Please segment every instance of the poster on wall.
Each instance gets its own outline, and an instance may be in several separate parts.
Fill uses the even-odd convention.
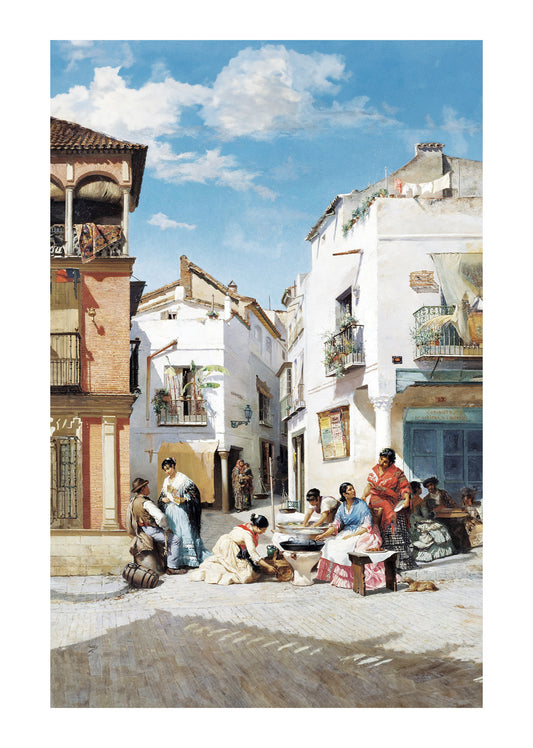
[[[349,456],[349,410],[348,406],[341,406],[341,407],[318,413],[320,438],[321,437],[323,460],[337,459]]]

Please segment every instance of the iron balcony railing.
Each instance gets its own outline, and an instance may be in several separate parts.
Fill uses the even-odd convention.
[[[280,402],[281,408],[281,415],[282,419],[286,419],[296,412],[306,407],[304,396],[304,387],[303,383],[299,383],[289,394],[282,398]]]
[[[134,340],[130,340],[130,353],[129,370],[130,392],[138,394],[140,392],[139,385],[139,354],[140,340],[138,337]]]
[[[365,360],[363,338],[364,326],[356,323],[350,323],[339,332],[329,338],[325,344],[325,372],[327,376],[341,375],[348,368],[365,365]]]
[[[176,400],[170,400],[168,404],[163,407],[157,417],[157,421],[158,425],[186,426],[191,425],[200,426],[207,425],[208,419],[203,400],[194,398],[181,397]]]
[[[79,389],[81,384],[80,345],[81,338],[79,332],[67,332],[63,333],[50,333],[50,379],[51,387],[55,388],[72,389]]]
[[[50,253],[51,257],[81,256],[81,251],[78,237],[76,229],[73,226],[72,237],[72,250],[70,256],[68,252],[65,229],[65,224],[53,224],[50,228]],[[109,257],[122,256],[126,253],[124,249],[125,245],[124,237],[121,233],[120,239],[102,249],[97,251],[98,256],[103,257]],[[119,227],[117,223],[116,227]]]
[[[455,310],[455,305],[442,305],[438,306],[423,306],[414,313],[414,328],[411,333],[415,344],[414,359],[422,358],[428,356],[451,357],[474,356],[481,357],[483,353],[482,332],[480,337],[475,324],[483,312],[470,312],[468,319],[469,329],[471,330],[472,342],[467,344],[459,335],[453,324],[446,322],[446,318],[453,314]]]

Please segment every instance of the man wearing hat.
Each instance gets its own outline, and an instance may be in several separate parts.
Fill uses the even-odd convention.
[[[165,547],[165,538],[168,538],[167,574],[183,574],[186,570],[178,569],[179,538],[169,530],[167,517],[149,497],[149,481],[139,477],[133,480],[132,487],[133,494],[128,507],[126,522],[128,534],[134,538],[130,548],[130,553],[135,556],[140,553],[155,550],[154,543],[161,544]]]

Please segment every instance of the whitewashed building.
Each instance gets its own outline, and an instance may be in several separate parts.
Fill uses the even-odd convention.
[[[284,377],[290,363],[303,355],[303,409],[282,412],[288,427],[289,466],[289,495],[302,500],[302,492],[315,485],[325,494],[337,495],[339,483],[349,479],[360,493],[382,447],[392,447],[398,455],[397,463],[411,480],[437,475],[441,486],[458,498],[461,486],[475,486],[482,497],[482,162],[445,156],[442,143],[426,143],[415,146],[415,157],[399,170],[363,190],[336,196],[308,234],[313,266],[305,278],[298,306],[303,316],[300,335],[288,348],[286,365],[279,374]]]
[[[138,344],[140,394],[135,404],[131,420],[130,467],[131,477],[140,476],[150,480],[152,496],[159,492],[164,475],[160,467],[162,459],[170,455],[176,458],[178,469],[190,476],[199,486],[203,502],[228,511],[232,508],[231,471],[239,457],[250,463],[256,492],[270,489],[270,474],[286,452],[286,439],[280,436],[279,380],[276,376],[284,357],[284,332],[281,315],[263,310],[255,299],[238,294],[235,283],[223,285],[183,255],[180,260],[180,280],[143,295],[132,324],[131,336]]]

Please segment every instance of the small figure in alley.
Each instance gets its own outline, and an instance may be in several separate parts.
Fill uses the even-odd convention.
[[[274,566],[260,557],[257,548],[259,536],[263,534],[268,527],[268,520],[262,515],[256,515],[252,513],[249,522],[236,526],[228,533],[221,536],[217,541],[213,549],[213,555],[201,564],[200,568],[194,571],[190,576],[191,581],[205,581],[212,584],[226,585],[251,583],[259,580],[261,571],[273,576],[276,572]]]
[[[132,484],[132,496],[129,503],[126,519],[126,525],[128,533],[133,539],[129,550],[137,562],[142,564],[146,557],[151,557],[157,553],[160,570],[164,570],[166,564],[168,574],[175,574],[180,573],[178,569],[178,559],[179,545],[178,538],[170,531],[166,516],[150,498],[149,482],[143,478],[137,477]]]
[[[243,459],[238,459],[234,468],[233,468],[231,477],[234,496],[235,510],[238,512],[250,509],[251,505],[251,494],[249,488],[249,482],[248,477],[244,473],[244,466],[245,464]]]
[[[164,511],[170,529],[177,538],[178,546],[178,565],[180,573],[184,573],[190,568],[197,568],[211,553],[205,546],[200,535],[201,525],[201,496],[198,488],[188,476],[176,470],[176,460],[170,456],[162,461],[161,468],[166,473],[158,503],[159,508]]]

